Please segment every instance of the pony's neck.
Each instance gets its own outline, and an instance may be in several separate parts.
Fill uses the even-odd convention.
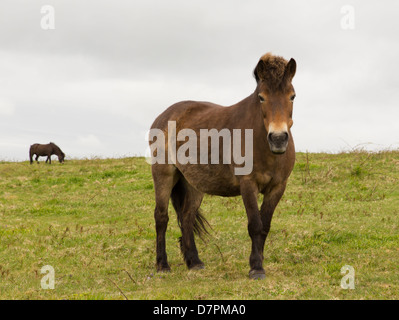
[[[256,91],[250,95],[239,102],[232,106],[234,108],[238,118],[241,121],[254,126],[254,128],[260,125],[263,126],[263,118]]]
[[[61,154],[61,150],[58,146],[53,143],[51,143],[51,144],[56,155],[60,155]]]

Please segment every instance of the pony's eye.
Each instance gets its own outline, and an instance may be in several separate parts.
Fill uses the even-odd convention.
[[[262,95],[258,94],[259,99],[262,104],[265,100],[265,99]]]
[[[294,100],[296,96],[296,94],[293,94],[290,98],[291,101],[295,101]]]

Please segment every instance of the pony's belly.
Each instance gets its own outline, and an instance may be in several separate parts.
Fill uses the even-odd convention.
[[[197,165],[185,166],[178,165],[178,168],[183,175],[187,182],[201,192],[212,195],[225,196],[235,196],[240,195],[240,186],[239,181],[236,176],[232,174],[232,170],[227,165],[226,167],[217,165],[213,166],[207,165]]]
[[[217,186],[214,188],[211,186],[205,186],[199,187],[202,189],[198,189],[202,192],[207,194],[212,195],[227,197],[231,197],[240,195],[240,187],[230,186],[232,185],[227,185],[225,186]]]

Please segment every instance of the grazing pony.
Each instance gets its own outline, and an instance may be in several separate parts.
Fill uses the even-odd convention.
[[[38,160],[39,156],[47,156],[46,163],[49,162],[51,165],[51,155],[54,155],[53,154],[57,155],[60,163],[64,162],[65,155],[59,147],[55,144],[51,142],[48,144],[34,144],[30,146],[29,154],[30,158],[30,164],[34,163],[33,162],[33,155],[37,155],[35,159],[38,163]]]
[[[295,93],[292,83],[296,70],[296,63],[293,58],[288,61],[281,57],[267,53],[261,57],[254,70],[254,75],[257,84],[254,92],[241,101],[229,107],[225,107],[207,102],[185,101],[174,104],[159,115],[153,123],[150,132],[150,144],[152,160],[152,174],[155,192],[156,264],[158,271],[169,271],[170,267],[167,260],[165,237],[168,221],[168,206],[170,197],[177,213],[178,223],[181,229],[180,247],[186,264],[189,269],[200,269],[205,266],[199,258],[194,238],[194,232],[200,236],[207,232],[208,223],[199,210],[204,194],[216,195],[228,197],[241,195],[248,219],[248,230],[252,245],[249,261],[250,268],[249,277],[253,279],[264,279],[263,258],[265,240],[269,232],[273,213],[285,190],[287,181],[294,166],[295,158],[294,142],[290,129],[293,124],[292,116]],[[247,150],[251,151],[252,170],[237,174],[238,161],[233,161],[235,156],[244,154]],[[245,130],[245,144],[241,144],[238,152],[225,152],[225,147],[231,147],[232,140],[225,139],[229,134],[243,139]],[[217,143],[205,144],[201,135],[205,129],[218,133]],[[184,148],[189,137],[198,138],[194,148]],[[165,140],[151,138],[152,131],[166,136]],[[259,210],[257,199],[259,193],[263,194],[263,202]],[[165,161],[159,161],[160,154],[165,154]],[[192,152],[191,157],[182,157],[188,152]],[[180,152],[180,147],[187,152]],[[249,148],[251,142],[254,149]],[[184,134],[178,134],[185,129]],[[204,149],[208,154],[203,155]],[[248,132],[250,139],[246,139]],[[219,153],[214,155],[215,149]],[[240,132],[241,136],[234,132]]]

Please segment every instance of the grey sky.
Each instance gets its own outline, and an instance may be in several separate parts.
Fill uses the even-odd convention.
[[[294,107],[294,123],[293,132],[297,150],[338,152],[363,143],[367,149],[376,150],[399,147],[398,106],[396,92],[399,87],[397,58],[399,54],[398,31],[399,3],[394,1],[164,1],[130,1],[70,0],[66,1],[2,0],[0,4],[0,160],[27,160],[29,144],[55,141],[69,157],[106,157],[143,155],[146,147],[144,136],[156,116],[174,102],[189,99],[210,101],[229,106],[252,93],[255,87],[252,71],[261,55],[269,51],[297,61],[297,73],[293,81],[297,95]],[[41,7],[47,4],[55,8],[55,30],[42,30],[40,23],[42,18]],[[341,8],[346,5],[354,6],[355,29],[343,29]]]

